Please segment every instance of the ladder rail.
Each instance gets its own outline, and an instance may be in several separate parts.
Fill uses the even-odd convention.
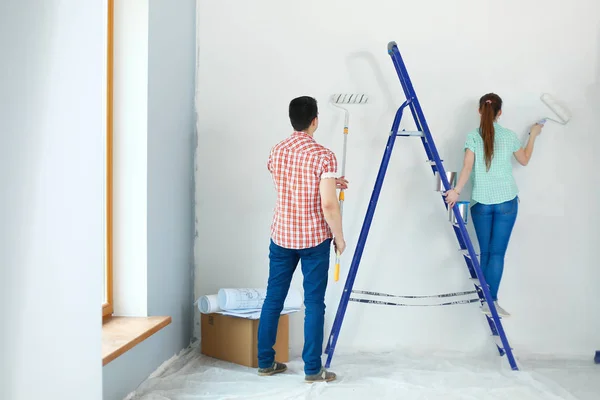
[[[392,56],[393,64],[398,76],[406,98],[411,99],[416,98],[416,94],[408,78],[408,72],[404,73],[406,70],[402,62],[399,63],[395,62],[393,55],[393,47],[397,47],[396,42],[390,42],[388,45],[388,53]],[[415,103],[411,103],[410,110],[417,130],[423,132],[422,125],[418,116]],[[427,138],[423,135],[421,139],[427,155],[428,160],[432,160],[432,155],[427,146]],[[433,174],[438,170],[436,165],[431,166]]]
[[[411,110],[417,129],[423,132],[423,142],[427,155],[430,160],[436,160],[435,168],[433,168],[433,173],[443,168],[438,154],[437,160],[433,155],[437,155],[437,150],[430,133],[428,125],[422,112],[421,106],[413,86],[408,76],[408,73],[396,43],[393,41],[388,44],[388,53],[391,57],[396,71],[406,96],[413,99]],[[443,185],[446,189],[450,186],[445,174],[441,172]]]
[[[413,99],[411,110],[414,108],[419,122],[415,121],[417,124],[421,124],[421,130],[427,143],[425,147],[430,146],[429,150],[435,162],[445,189],[447,191],[451,189],[445,170],[434,142],[428,125],[425,118],[415,90],[408,76],[407,70],[396,43],[392,41],[388,45],[388,52],[391,57],[400,80],[403,87],[406,87],[405,92]],[[467,248],[472,261],[472,264],[481,283],[484,296],[492,314],[492,318],[501,340],[506,354],[512,368],[516,370],[516,363],[495,306],[491,297],[491,293],[486,282],[465,224],[456,204],[453,207],[453,211],[457,218],[458,226],[460,233]],[[446,210],[448,207],[444,200]]]
[[[366,242],[386,173],[389,163],[404,109],[412,102],[410,100],[406,100],[397,111],[392,126],[380,166],[367,211],[364,220],[348,274],[340,301],[338,307],[332,328],[326,347],[325,353],[328,354],[327,361],[325,365],[327,369],[331,363],[349,300],[357,273],[358,268]]]

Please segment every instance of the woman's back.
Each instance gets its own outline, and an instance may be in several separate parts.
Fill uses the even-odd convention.
[[[479,128],[469,133],[465,145],[463,167],[455,187],[444,193],[448,207],[454,207],[470,177],[473,181],[472,201],[471,214],[479,244],[481,271],[476,271],[477,278],[482,285],[487,284],[498,315],[505,317],[511,315],[498,305],[498,291],[504,268],[504,259],[519,207],[518,190],[512,174],[512,161],[513,155],[521,165],[527,165],[533,151],[533,143],[541,131],[541,124],[536,124],[531,128],[528,142],[524,150],[517,136],[513,131],[503,127],[496,122],[502,113],[502,100],[497,94],[489,93],[480,98],[478,111],[481,117]],[[493,310],[488,303],[490,299],[486,296],[486,301],[482,306],[483,312],[490,316]],[[480,272],[484,274],[485,280],[483,280]]]
[[[493,156],[488,170],[485,160],[484,142],[482,137],[477,129],[469,133],[465,144],[465,148],[471,150],[475,155],[472,177],[473,181],[473,186],[472,199],[476,202],[484,204],[498,204],[513,199],[518,193],[518,189],[512,173],[512,160],[513,154],[521,148],[521,143],[516,134],[512,131],[503,127],[497,123],[494,123],[494,135]]]

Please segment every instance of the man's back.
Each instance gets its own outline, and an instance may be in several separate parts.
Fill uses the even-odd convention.
[[[332,236],[330,228],[325,219],[321,206],[319,187],[322,178],[334,178],[337,170],[337,161],[335,155],[329,150],[315,141],[313,137],[303,132],[294,132],[293,134],[273,147],[269,157],[268,168],[272,175],[277,192],[277,201],[271,229],[271,235],[274,242],[282,247],[296,249],[314,247]]]
[[[274,349],[279,319],[295,271],[300,261],[302,266],[305,311],[304,344],[302,353],[306,382],[329,382],[336,378],[335,374],[324,369],[321,360],[322,353],[325,305],[324,299],[327,285],[332,237],[335,233],[335,247],[341,254],[345,248],[341,220],[341,214],[336,192],[337,184],[337,162],[334,153],[314,141],[313,135],[318,127],[318,109],[316,99],[304,95],[292,100],[289,106],[289,114],[294,133],[273,147],[269,156],[268,168],[272,175],[277,191],[277,201],[271,229],[271,240],[269,246],[269,277],[267,287],[267,294],[262,307],[258,333],[258,375],[267,376],[284,372],[288,369],[285,364],[275,361],[276,354]]]

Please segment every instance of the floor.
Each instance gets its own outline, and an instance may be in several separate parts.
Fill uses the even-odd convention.
[[[126,400],[154,400],[249,399],[272,400],[301,399],[342,399],[463,400],[509,399],[514,400],[543,399],[596,400],[600,398],[600,365],[595,365],[592,360],[564,360],[536,359],[520,360],[521,372],[511,372],[505,359],[490,354],[470,356],[459,354],[417,354],[393,353],[371,354],[336,354],[331,370],[338,374],[338,381],[310,385],[303,382],[302,362],[299,358],[288,363],[289,369],[286,373],[270,377],[257,377],[256,370],[212,359],[201,355],[197,347],[193,346],[162,366],[133,393]]]

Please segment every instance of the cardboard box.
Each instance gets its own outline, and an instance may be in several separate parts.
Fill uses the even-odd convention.
[[[257,337],[259,320],[254,320],[217,314],[201,314],[201,353],[210,357],[254,368],[258,368],[257,347]],[[274,348],[276,352],[276,361],[283,362],[289,362],[289,315],[281,315],[279,320],[277,336]]]

